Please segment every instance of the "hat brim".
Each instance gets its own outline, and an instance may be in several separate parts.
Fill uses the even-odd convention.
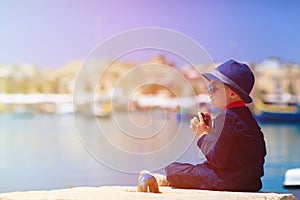
[[[209,81],[215,81],[224,82],[218,78],[214,75],[210,73],[203,73],[202,75]]]
[[[246,103],[250,103],[253,102],[252,98],[243,90],[237,86],[237,87],[228,80],[225,80],[224,77],[218,77],[218,76],[211,73],[203,73],[202,76],[204,76],[207,80],[212,81],[218,81],[223,83],[227,85],[233,90],[240,95],[240,96]]]

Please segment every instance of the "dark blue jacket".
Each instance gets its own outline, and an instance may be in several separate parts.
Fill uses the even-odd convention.
[[[213,132],[213,136],[205,135],[200,138],[197,143],[198,146],[206,156],[207,160],[200,169],[200,174],[203,179],[217,190],[240,191],[259,191],[262,187],[261,178],[264,174],[264,158],[266,155],[266,150],[264,138],[260,128],[247,107],[234,107],[226,110],[219,114],[214,121]]]

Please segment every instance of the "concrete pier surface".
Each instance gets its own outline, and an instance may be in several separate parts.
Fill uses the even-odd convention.
[[[129,186],[104,186],[100,187],[80,187],[65,189],[61,189],[46,191],[34,191],[22,192],[0,193],[0,200],[71,200],[110,200],[114,199],[119,200],[167,200],[182,199],[197,200],[201,199],[212,200],[281,200],[297,200],[292,194],[272,193],[265,193],[261,192],[257,193],[231,192],[210,191],[202,190],[175,189],[168,187],[160,187],[160,193],[147,193],[137,192],[137,187]]]

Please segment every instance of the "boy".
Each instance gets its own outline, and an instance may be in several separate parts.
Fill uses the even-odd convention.
[[[209,122],[205,123],[202,115],[198,112],[198,118],[194,117],[189,124],[191,128],[199,138],[197,145],[208,159],[203,163],[195,165],[185,163],[180,163],[176,162],[169,165],[165,168],[167,181],[171,187],[182,188],[199,189],[254,192],[259,191],[262,187],[261,178],[264,174],[263,166],[266,153],[264,138],[259,126],[245,103],[251,103],[253,99],[249,96],[254,84],[254,76],[249,67],[245,64],[240,63],[233,60],[229,60],[219,66],[210,73],[204,73],[203,76],[210,81],[209,90],[210,99],[213,107],[220,111],[213,120],[208,112],[204,116],[209,118]]]

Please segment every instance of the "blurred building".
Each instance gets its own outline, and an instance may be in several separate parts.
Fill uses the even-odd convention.
[[[265,94],[276,93],[280,92],[289,94],[296,95],[300,94],[300,65],[293,63],[285,62],[280,59],[275,57],[272,57],[255,64],[255,69],[254,69],[256,77],[256,81],[255,85],[256,91],[258,97]]]
[[[81,83],[79,85],[84,92],[96,92],[107,96],[113,93],[119,97],[131,95],[134,86],[140,88],[135,88],[134,95],[161,95],[165,97],[172,98],[178,96],[187,96],[195,94],[206,94],[207,90],[207,86],[200,73],[212,70],[216,66],[186,66],[179,68],[172,61],[161,55],[157,55],[151,59],[142,63],[128,62],[119,60],[110,63],[101,74],[98,74],[100,68],[107,64],[107,61],[94,61],[88,64],[89,69],[86,74],[82,75],[78,78],[77,76],[82,66],[82,61],[73,61],[58,69],[43,69],[31,64],[0,65],[0,94],[32,94],[36,93],[59,94],[73,94],[76,81]],[[291,94],[296,96],[300,94],[300,68],[299,64],[286,62],[274,57],[272,57],[257,63],[249,65],[255,73],[256,79],[255,87],[251,95],[255,97],[259,98],[263,95],[280,91]],[[186,89],[186,81],[189,83],[193,91]],[[133,73],[135,69],[140,74]],[[141,83],[148,83],[144,85],[138,85]],[[129,76],[132,73],[134,77]]]

